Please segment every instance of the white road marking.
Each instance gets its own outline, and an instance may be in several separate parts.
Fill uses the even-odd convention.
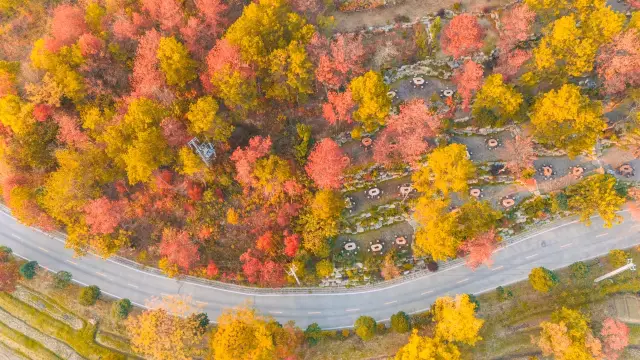
[[[536,254],[535,254],[525,257],[525,259],[528,259],[538,256],[537,252]]]
[[[74,262],[70,260],[64,260],[69,263],[77,266],[77,263]]]
[[[457,284],[465,282],[469,280],[469,278],[464,279],[456,282],[459,283]]]
[[[608,235],[608,233],[603,233],[605,234],[601,234],[594,237],[597,238]]]
[[[492,268],[491,271],[496,271],[504,268],[504,266],[497,266],[499,267]]]
[[[22,238],[14,233],[10,234],[15,238],[20,239],[18,240],[22,240]]]
[[[344,311],[349,312],[359,311],[361,309],[347,309]]]
[[[109,277],[105,274],[100,272],[96,272],[96,274],[103,277],[107,278]]]
[[[200,301],[196,301],[194,302],[200,305],[205,306],[209,304],[206,302]]]
[[[397,302],[397,300],[393,300],[395,301],[385,302],[384,305],[389,305]]]
[[[134,288],[140,288],[136,285],[128,283],[127,285]]]
[[[38,250],[39,249],[47,253],[49,253],[49,251],[43,248],[38,246]]]
[[[630,229],[634,229],[640,227],[640,224],[638,224],[631,226]]]
[[[574,243],[572,242],[570,243],[569,243],[559,246],[562,248],[564,248],[572,245]]]
[[[314,314],[321,314],[321,312],[308,312],[308,314],[311,314],[309,315]]]
[[[282,312],[280,311],[269,311],[270,313],[275,314],[282,314]]]
[[[427,291],[420,294],[422,295],[425,295],[431,293],[433,293],[434,290],[429,290],[431,291]]]

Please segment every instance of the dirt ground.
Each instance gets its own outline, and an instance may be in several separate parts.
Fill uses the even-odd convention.
[[[512,0],[462,0],[458,1],[454,0],[435,1],[427,0],[406,0],[398,5],[375,9],[367,11],[353,12],[346,13],[337,11],[333,14],[336,20],[335,27],[335,32],[351,32],[372,27],[377,27],[395,23],[395,18],[405,16],[412,20],[443,9],[451,9],[454,3],[459,2],[463,5],[463,11],[469,12],[480,11],[488,7],[493,8],[503,6],[514,1]]]

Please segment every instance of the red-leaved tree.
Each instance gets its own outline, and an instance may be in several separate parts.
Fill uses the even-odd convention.
[[[505,53],[513,49],[515,45],[527,39],[531,32],[533,23],[537,14],[525,4],[518,4],[505,11],[501,18],[500,38],[498,47]]]
[[[483,39],[485,32],[478,22],[476,17],[470,14],[462,14],[453,18],[449,24],[444,29],[441,38],[442,51],[446,54],[458,58],[472,54],[482,48],[483,43]]]
[[[154,29],[148,31],[140,38],[134,63],[133,73],[131,79],[133,89],[132,96],[151,97],[156,95],[161,88],[165,87],[165,79],[158,67],[159,62],[157,56],[157,52],[161,37],[160,33]]]
[[[192,137],[188,132],[185,124],[182,122],[174,118],[166,118],[162,120],[161,125],[163,135],[167,142],[167,144],[173,147],[179,147],[185,145]]]
[[[84,148],[89,144],[90,140],[86,134],[80,130],[80,127],[77,119],[76,118],[66,114],[58,114],[53,117],[59,127],[58,136],[57,135],[58,140],[69,145],[79,148]]]
[[[45,104],[37,104],[36,106],[35,104],[33,111],[33,115],[37,121],[43,122],[47,120],[52,114],[53,116],[53,108],[51,105]]]
[[[501,152],[501,156],[506,160],[506,168],[517,177],[521,176],[522,172],[526,169],[532,168],[537,157],[536,153],[533,146],[533,142],[531,138],[518,135],[516,135],[514,139],[505,141],[504,148]]]
[[[76,42],[83,33],[87,32],[88,28],[84,18],[84,11],[80,7],[68,4],[60,4],[53,11],[53,17],[51,27],[51,37],[46,39],[46,45],[49,50],[54,52],[64,46],[70,45]]]
[[[113,201],[103,196],[103,197],[89,201],[84,207],[85,220],[92,234],[112,234],[125,218],[125,213],[128,206],[128,201],[122,200]]]
[[[83,56],[97,55],[103,50],[104,46],[104,41],[101,39],[90,33],[86,33],[81,35],[78,41],[78,45]]]
[[[252,70],[242,59],[239,47],[232,44],[227,39],[220,39],[206,57],[206,62],[208,71],[201,74],[201,81],[205,89],[209,90],[213,89],[212,80],[221,75],[230,74],[236,72],[241,75],[243,79],[250,79],[254,74]]]
[[[218,275],[219,271],[219,270],[216,264],[211,260],[210,260],[207,265],[206,270],[207,277],[212,278],[216,277]]]
[[[614,37],[612,41],[606,45],[602,46],[597,57],[597,70],[598,74],[604,83],[605,91],[609,94],[619,93],[625,90],[627,86],[640,86],[640,30],[632,28]]]
[[[428,109],[423,99],[414,99],[400,106],[399,114],[390,116],[387,122],[387,126],[381,132],[375,143],[373,151],[373,156],[375,161],[383,164],[389,165],[400,162],[410,163],[413,167],[417,164],[421,157],[429,148],[428,138],[432,138],[439,132],[442,116],[432,112]]]
[[[273,232],[269,231],[258,237],[256,241],[256,248],[261,251],[272,256],[276,254],[277,248],[277,239]]]
[[[284,251],[285,255],[290,256],[288,257],[293,257],[296,255],[299,248],[301,242],[300,237],[298,234],[291,234],[293,235],[286,236],[284,239],[284,243],[285,247]]]
[[[363,46],[361,36],[353,34],[338,34],[331,43],[329,51],[320,55],[318,66],[316,70],[316,79],[321,83],[330,88],[334,89],[346,84],[349,79],[364,73],[364,69],[363,64],[366,53]]]
[[[494,68],[494,72],[502,74],[505,81],[508,80],[517,74],[522,65],[530,59],[533,54],[529,51],[518,49],[514,49],[505,54],[501,54],[498,60],[497,66]]]
[[[350,159],[345,154],[336,142],[329,138],[325,138],[316,144],[308,158],[308,162],[305,168],[306,172],[314,181],[318,187],[325,189],[336,189],[340,187],[342,183],[342,176],[344,169],[348,167],[350,163]]]
[[[236,180],[245,186],[251,185],[253,181],[252,174],[253,166],[258,159],[269,153],[272,144],[269,136],[265,138],[257,136],[250,139],[248,146],[244,149],[239,147],[233,152],[230,158],[235,163],[236,171]]]
[[[601,335],[603,338],[603,349],[607,360],[614,360],[618,359],[624,349],[629,343],[629,329],[627,325],[620,321],[610,318],[606,318],[603,323],[603,327],[601,331]]]
[[[178,27],[182,23],[183,13],[181,7],[175,0],[143,0],[141,1],[143,9],[147,11],[153,20],[159,22],[162,30],[166,31],[170,31]]]
[[[484,264],[489,267],[494,263],[491,257],[496,248],[497,240],[497,236],[495,230],[493,230],[488,231],[462,243],[459,249],[468,254],[465,259],[465,262],[468,267],[474,270],[480,265]]]
[[[225,13],[229,7],[220,0],[195,0],[196,7],[203,17],[208,26],[212,29],[212,34],[217,35],[220,30],[219,27],[225,23]]]
[[[257,283],[260,277],[260,273],[262,268],[262,262],[255,256],[255,252],[249,249],[241,255],[239,259],[243,264],[242,266],[243,272],[249,282],[254,284]]]
[[[456,84],[458,92],[462,98],[462,106],[465,111],[469,111],[469,106],[476,91],[482,87],[483,71],[482,65],[478,64],[471,60],[466,60],[462,66],[454,71],[453,82]]]
[[[355,105],[352,97],[351,90],[340,93],[331,91],[328,92],[328,101],[324,103],[322,108],[323,112],[323,117],[332,125],[345,122],[349,124],[352,122],[351,114]]]
[[[187,232],[185,231],[172,228],[164,228],[162,235],[162,239],[160,243],[160,254],[168,258],[169,262],[176,265],[185,271],[189,271],[199,261],[200,257],[198,250],[198,245],[192,242]]]
[[[281,287],[286,284],[285,271],[282,265],[271,260],[267,260],[263,265],[260,275],[260,285],[267,287]]]

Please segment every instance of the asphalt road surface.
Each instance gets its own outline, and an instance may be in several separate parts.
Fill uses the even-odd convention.
[[[521,239],[497,251],[494,255],[494,265],[490,268],[483,266],[473,271],[462,265],[453,266],[425,276],[387,287],[345,293],[323,294],[252,294],[249,288],[245,291],[231,291],[163,277],[90,255],[80,258],[74,258],[73,251],[65,248],[63,240],[52,238],[33,229],[22,225],[9,215],[0,210],[0,243],[13,249],[16,255],[31,260],[36,260],[43,267],[52,271],[66,270],[72,273],[74,280],[83,285],[98,285],[104,294],[119,298],[127,298],[139,306],[143,306],[148,299],[165,295],[187,294],[208,314],[210,319],[215,320],[223,309],[250,302],[261,312],[272,316],[282,323],[292,319],[303,328],[316,321],[323,329],[351,327],[358,316],[367,314],[379,321],[388,319],[392,314],[401,310],[410,313],[427,310],[437,297],[465,293],[477,294],[525,279],[532,268],[542,266],[553,269],[567,266],[577,261],[593,258],[605,254],[612,249],[628,248],[640,243],[640,224],[631,219],[627,212],[623,212],[625,220],[622,224],[606,229],[599,218],[594,218],[591,226],[587,227],[572,218],[541,228],[535,233]]]

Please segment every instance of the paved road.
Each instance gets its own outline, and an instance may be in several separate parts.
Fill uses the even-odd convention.
[[[253,294],[217,289],[202,285],[171,279],[148,273],[90,255],[74,259],[72,251],[65,248],[62,240],[56,240],[18,223],[9,215],[0,211],[0,243],[12,248],[17,255],[32,260],[53,271],[66,270],[71,272],[75,280],[82,284],[97,285],[108,295],[127,298],[140,306],[149,298],[166,294],[188,294],[202,306],[211,319],[216,319],[222,309],[232,307],[250,301],[263,313],[270,314],[280,321],[295,320],[302,328],[315,321],[323,328],[350,327],[359,315],[369,315],[378,320],[386,320],[396,311],[417,312],[428,309],[436,297],[464,293],[481,293],[497,287],[525,279],[532,268],[542,266],[553,269],[566,266],[577,261],[595,257],[617,248],[627,248],[640,243],[640,223],[634,222],[625,211],[626,220],[621,224],[610,229],[604,229],[599,218],[594,219],[592,227],[587,227],[570,218],[542,229],[537,233],[522,239],[494,253],[495,263],[491,269],[484,267],[472,271],[461,265],[448,268],[426,276],[385,288],[338,294],[295,294],[287,295]]]

